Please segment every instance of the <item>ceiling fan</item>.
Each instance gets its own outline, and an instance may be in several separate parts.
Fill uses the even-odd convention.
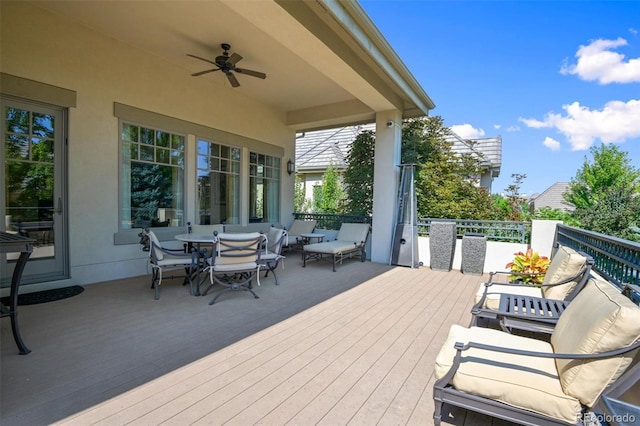
[[[243,57],[236,53],[229,55],[230,45],[224,42],[221,46],[223,50],[222,55],[217,56],[214,61],[213,61],[191,54],[186,55],[206,62],[214,65],[218,68],[213,68],[191,74],[193,76],[197,76],[221,70],[225,74],[233,87],[239,87],[240,85],[236,77],[233,72],[247,75],[263,79],[267,78],[265,73],[236,67],[236,65]]]

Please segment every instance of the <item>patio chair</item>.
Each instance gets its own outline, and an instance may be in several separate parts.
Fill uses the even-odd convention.
[[[252,281],[254,276],[259,286],[260,257],[265,239],[264,233],[241,233],[235,234],[214,232],[215,246],[211,257],[207,259],[207,267],[210,277],[210,285],[202,295],[206,295],[214,285],[219,284],[226,288],[216,293],[215,297],[208,304],[213,305],[218,298],[223,294],[230,291],[248,291],[256,298],[260,298],[253,292]]]
[[[640,359],[637,350],[640,346],[640,308],[607,282],[592,278],[562,314],[549,342],[510,334],[494,329],[453,325],[445,342],[436,358],[433,396],[435,405],[434,418],[436,426],[440,424],[442,417],[442,407],[444,403],[521,424],[532,425],[551,425],[584,424],[583,418],[615,384],[618,380],[634,383],[640,379],[640,369],[634,366]]]
[[[336,262],[342,263],[344,258],[349,258],[358,253],[362,262],[364,262],[366,258],[365,246],[370,228],[370,224],[356,223],[343,223],[337,235],[336,240],[325,242],[309,244],[303,246],[303,267],[306,267],[307,260],[311,259],[320,260],[326,255],[331,257],[334,273],[336,270]]]
[[[285,250],[289,250],[295,247],[299,249],[302,245],[302,234],[308,234],[312,233],[315,228],[317,224],[317,220],[299,220],[295,219],[292,223],[290,227],[286,229],[287,235],[284,241],[283,247]]]
[[[277,278],[276,270],[281,260],[285,258],[281,253],[285,239],[287,234],[285,229],[279,228],[273,226],[268,230],[266,244],[264,250],[260,255],[259,264],[267,269],[264,276],[266,278],[270,272],[272,272],[275,280],[275,284],[279,285],[278,276]]]
[[[152,282],[151,286],[155,291],[155,299],[159,301],[160,295],[160,287],[163,275],[163,270],[174,270],[179,268],[183,268],[185,272],[185,283],[189,282],[190,294],[194,295],[192,277],[197,271],[199,266],[197,253],[193,250],[187,252],[183,249],[172,249],[162,246],[154,232],[144,228],[139,235],[141,238],[141,245],[143,245],[143,250],[149,250],[149,263],[152,269]]]
[[[565,308],[577,295],[583,288],[589,278],[594,261],[592,257],[585,253],[578,252],[569,247],[559,246],[552,259],[542,284],[538,285],[527,285],[520,283],[501,283],[494,281],[497,276],[514,274],[506,271],[491,272],[488,282],[481,284],[476,296],[476,302],[471,310],[472,316],[471,325],[478,325],[481,318],[487,320],[499,320],[504,327],[504,318],[514,318],[510,327],[550,333],[559,316]],[[518,326],[518,317],[524,321]]]

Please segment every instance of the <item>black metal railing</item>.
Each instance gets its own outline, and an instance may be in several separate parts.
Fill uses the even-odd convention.
[[[558,224],[553,242],[564,245],[586,253],[592,256],[595,262],[593,269],[608,280],[621,288],[627,284],[640,285],[640,244],[630,241],[570,226]],[[636,302],[640,302],[640,295],[636,293],[634,297]]]
[[[487,240],[517,243],[526,243],[530,240],[531,226],[531,222],[503,221],[479,220],[452,220],[456,225],[457,236],[460,237],[470,233],[486,235]],[[423,218],[418,218],[418,234],[421,236],[429,236],[431,222],[435,220],[444,220],[446,219]]]
[[[355,215],[327,214],[311,213],[293,213],[294,219],[303,220],[316,220],[317,222],[316,228],[330,230],[339,230],[343,222],[344,223],[366,223],[371,224],[371,216]]]

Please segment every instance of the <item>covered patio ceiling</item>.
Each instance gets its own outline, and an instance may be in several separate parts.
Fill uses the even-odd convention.
[[[266,73],[266,80],[237,74],[241,86],[234,89],[239,95],[252,98],[283,111],[287,125],[298,131],[309,130],[374,120],[377,111],[399,110],[405,118],[426,115],[435,105],[383,37],[357,2],[319,1],[255,1],[215,0],[205,1],[175,0],[171,1],[39,1],[33,2],[44,9],[76,20],[87,27],[133,46],[144,52],[163,58],[174,66],[183,67],[186,75],[212,68],[210,64],[186,55],[191,54],[213,60],[222,53],[221,43],[231,44],[230,52],[240,54],[243,58],[237,66]],[[212,72],[195,78],[204,79],[212,85],[231,85],[222,72]]]

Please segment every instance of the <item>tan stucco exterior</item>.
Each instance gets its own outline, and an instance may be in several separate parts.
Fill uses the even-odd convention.
[[[289,176],[284,165],[289,158],[295,158],[295,132],[320,125],[341,124],[374,116],[378,123],[402,119],[403,114],[425,114],[434,105],[414,80],[399,85],[390,83],[409,71],[393,62],[399,59],[382,51],[377,56],[390,63],[380,66],[371,56],[353,57],[354,68],[341,58],[348,54],[344,27],[338,30],[335,23],[323,24],[337,32],[322,29],[323,37],[305,27],[319,18],[308,11],[316,7],[315,2],[302,2],[297,6],[268,2],[199,2],[178,2],[194,17],[216,6],[231,18],[251,22],[247,31],[274,31],[262,49],[298,50],[287,30],[306,46],[316,46],[315,59],[309,53],[295,61],[315,61],[307,76],[328,86],[323,95],[310,85],[309,92],[289,93],[286,86],[272,87],[280,83],[275,70],[267,71],[268,79],[253,81],[245,76],[238,90],[214,78],[194,78],[189,74],[203,68],[203,64],[190,62],[181,46],[167,44],[165,57],[161,39],[148,41],[141,34],[150,23],[112,20],[109,28],[107,16],[99,16],[99,7],[110,10],[105,2],[55,2],[1,1],[1,73],[18,79],[58,87],[75,93],[76,104],[68,109],[67,194],[70,282],[83,284],[145,273],[145,256],[136,244],[113,244],[118,231],[119,173],[118,118],[113,110],[117,104],[191,124],[199,128],[230,135],[231,143],[239,140],[246,160],[251,143],[279,152],[283,161],[280,217],[283,224],[289,223],[293,209],[293,175]],[[387,197],[396,190],[391,177],[396,173],[394,161],[399,151],[399,133],[390,131],[382,124],[377,148],[384,152],[375,165],[384,174],[376,179],[379,213],[374,219],[374,240],[380,241],[372,254],[373,261],[383,261],[388,255],[393,207]],[[185,174],[186,194],[185,212],[187,220],[195,220],[196,133],[190,133],[187,138]],[[242,179],[241,222],[247,222],[248,182]],[[294,19],[287,8],[302,7],[303,23]],[[402,70],[395,76],[374,74],[391,66]],[[370,24],[351,16],[353,30]],[[404,98],[395,91],[411,90],[412,85],[421,89]],[[198,31],[184,26],[183,42]],[[145,1],[131,4],[131,13],[139,12]],[[170,28],[161,36],[169,39],[177,30]],[[353,10],[353,6],[337,3],[333,6]],[[266,69],[271,57],[261,58]],[[116,2],[115,7],[123,7],[129,2]],[[97,9],[89,9],[87,3],[95,3]],[[163,18],[179,20],[180,16],[169,16]],[[242,173],[248,172],[245,160]],[[419,100],[417,108],[410,99]],[[296,88],[301,83],[291,81]],[[192,43],[197,54],[197,43]]]

